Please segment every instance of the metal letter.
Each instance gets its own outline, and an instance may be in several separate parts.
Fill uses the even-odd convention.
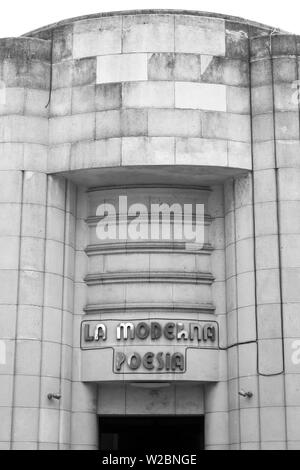
[[[84,341],[86,342],[90,342],[94,341],[94,336],[91,336],[90,333],[90,326],[89,324],[85,324],[84,327]]]
[[[180,353],[174,353],[172,357],[172,368],[173,372],[174,370],[175,372],[178,367],[181,371],[184,371],[184,356]]]
[[[136,335],[139,339],[144,340],[148,338],[150,331],[150,329],[147,323],[143,322],[141,323],[139,323],[136,327]]]
[[[179,340],[184,339],[185,341],[188,340],[188,333],[185,329],[184,331],[184,324],[182,323],[178,323],[177,326],[177,340]]]
[[[157,358],[158,364],[157,370],[163,370],[164,366],[163,353],[161,352],[157,354]]]
[[[140,367],[141,363],[141,358],[139,354],[137,353],[133,353],[128,359],[127,361],[128,365],[131,370],[136,370]]]
[[[153,370],[154,368],[153,360],[154,358],[154,354],[152,353],[147,353],[143,358],[143,366],[148,370]]]
[[[215,341],[216,337],[216,333],[214,325],[208,324],[204,326],[203,337],[204,341],[206,341],[209,339],[213,342]]]
[[[166,338],[166,339],[173,340],[175,339],[174,328],[175,330],[175,323],[167,323],[164,328],[164,334]]]
[[[201,325],[196,323],[191,323],[190,326],[190,340],[193,341],[194,341],[195,335],[195,329],[197,332],[197,339],[199,343],[201,341],[202,331]]]
[[[170,371],[171,365],[171,356],[168,352],[166,355],[166,370],[169,371]]]
[[[157,340],[161,338],[162,334],[162,329],[160,324],[156,322],[152,322],[151,325],[151,339],[153,340]]]
[[[124,353],[122,353],[118,352],[116,355],[116,370],[119,371],[120,371],[122,366],[124,363],[126,359],[126,357]]]
[[[120,323],[120,324],[117,328],[117,340],[121,340],[122,339],[127,340],[128,338],[128,330],[130,330],[130,339],[132,339],[132,341],[135,337],[135,328],[133,324],[134,323]]]
[[[106,326],[103,324],[98,324],[96,327],[95,331],[95,335],[94,337],[95,341],[99,341],[101,338],[104,342],[107,338],[106,331]]]

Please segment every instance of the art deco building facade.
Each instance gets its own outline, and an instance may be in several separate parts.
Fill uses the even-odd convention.
[[[87,16],[62,22],[19,37],[0,40],[0,424],[0,449],[129,449],[131,444],[154,446],[157,435],[163,449],[186,440],[199,449],[300,449],[300,179],[299,68],[300,38],[241,19],[197,12],[173,11],[136,11]],[[205,209],[204,243],[201,249],[188,249],[184,242],[143,240],[102,242],[97,235],[100,204],[116,206],[121,195],[131,204],[203,204]]]

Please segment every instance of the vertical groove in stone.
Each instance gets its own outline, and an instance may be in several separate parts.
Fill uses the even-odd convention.
[[[43,341],[44,321],[45,285],[46,264],[47,244],[47,239],[48,217],[48,200],[49,180],[50,176],[47,176],[46,181],[46,191],[45,214],[45,223],[44,246],[44,255],[43,264],[44,268],[43,291],[43,303],[41,311],[42,312],[41,327],[41,342],[40,365],[40,378],[39,376],[40,381],[39,390],[39,404],[38,425],[38,429],[37,448],[39,451],[40,445],[40,435],[41,431],[40,427],[41,423],[42,394],[42,382],[43,352]]]
[[[15,404],[15,393],[16,373],[17,351],[18,333],[18,329],[19,305],[20,280],[21,265],[22,245],[22,233],[23,211],[23,203],[24,193],[23,195],[24,187],[24,178],[25,172],[23,171],[21,172],[22,180],[21,188],[20,209],[20,215],[19,234],[18,273],[18,285],[17,289],[16,310],[16,321],[15,334],[14,349],[13,372],[13,384],[12,393],[11,416],[11,422],[10,445],[10,450],[14,449],[13,448],[14,438],[14,426]]]

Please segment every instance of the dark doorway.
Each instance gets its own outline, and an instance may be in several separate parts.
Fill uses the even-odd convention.
[[[115,450],[136,450],[142,452],[157,451],[196,452],[204,449],[204,416],[190,417],[148,417],[144,416],[132,417],[103,417],[99,416],[99,449],[104,451]]]

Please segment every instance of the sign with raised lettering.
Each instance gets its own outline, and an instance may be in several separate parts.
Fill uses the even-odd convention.
[[[186,373],[189,366],[187,359],[187,350],[217,350],[219,346],[219,336],[218,323],[195,320],[186,321],[165,319],[140,320],[86,320],[81,323],[81,350],[86,351],[112,350],[112,374],[171,374],[175,375]]]

